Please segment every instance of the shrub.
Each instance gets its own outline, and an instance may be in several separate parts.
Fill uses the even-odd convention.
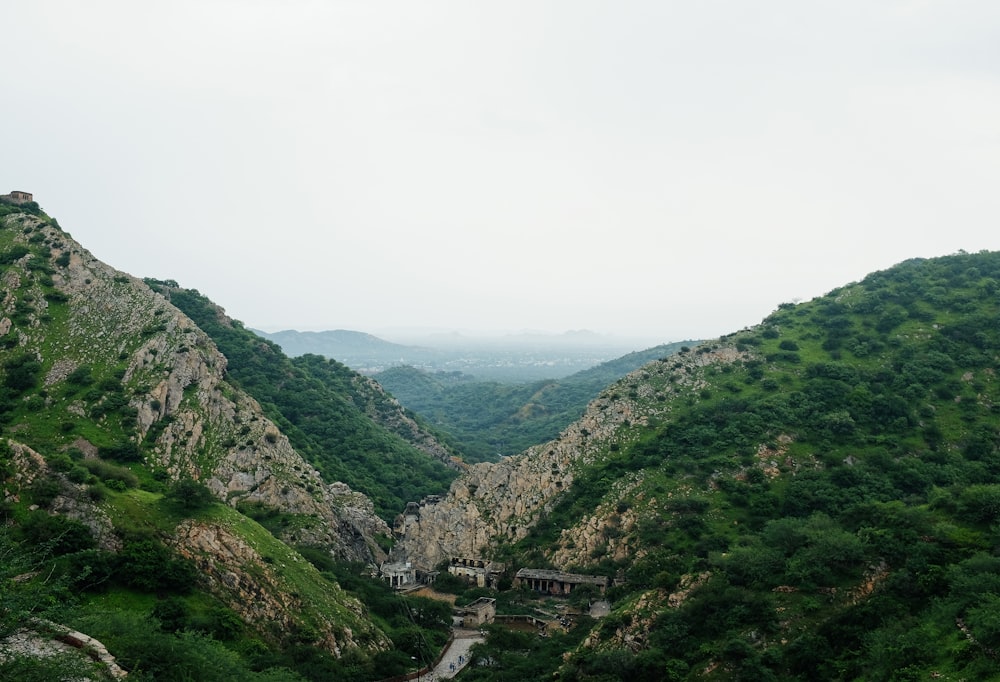
[[[142,457],[138,445],[133,442],[126,442],[99,448],[99,453],[101,457],[121,462],[136,462],[141,461]]]
[[[64,517],[51,515],[39,511],[30,515],[23,523],[21,527],[22,532],[30,544],[40,547],[45,547],[54,554],[61,555],[92,548],[96,543],[88,528],[81,523]]]
[[[82,464],[94,475],[105,482],[118,481],[128,488],[135,488],[138,484],[138,477],[131,471],[128,468],[98,459],[87,459]],[[115,487],[116,490],[120,488]]]
[[[25,353],[7,360],[4,364],[5,375],[4,385],[17,392],[23,392],[35,387],[38,381],[42,366],[32,355]]]
[[[72,372],[66,378],[67,383],[77,386],[88,386],[90,385],[95,381],[91,375],[91,368],[87,365],[80,365]]]
[[[174,483],[168,490],[165,497],[173,506],[187,513],[192,513],[206,508],[217,502],[217,498],[204,484],[189,478],[183,478]]]

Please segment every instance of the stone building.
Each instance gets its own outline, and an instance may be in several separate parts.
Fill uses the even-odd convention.
[[[488,587],[495,588],[499,579],[505,568],[504,564],[479,559],[452,557],[447,570],[450,574],[467,579],[469,582],[473,582],[479,587]]]
[[[610,581],[607,576],[597,576],[574,574],[554,570],[521,568],[516,574],[513,583],[515,587],[526,586],[533,590],[554,595],[569,595],[574,588],[583,585],[593,585],[598,587],[603,595]]]
[[[0,195],[0,200],[4,200],[12,203],[19,204],[27,203],[33,201],[33,195],[30,193],[16,190],[9,193],[10,194]]]
[[[482,597],[465,606],[456,609],[457,613],[462,616],[462,627],[469,629],[475,629],[493,622],[496,615],[495,599]]]

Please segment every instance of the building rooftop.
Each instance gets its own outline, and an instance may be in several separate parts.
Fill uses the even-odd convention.
[[[596,576],[568,573],[556,570],[521,568],[514,577],[519,578],[549,580],[580,584],[589,584],[602,585],[606,586],[608,582],[607,576]]]

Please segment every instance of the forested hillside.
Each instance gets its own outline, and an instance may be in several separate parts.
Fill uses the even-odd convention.
[[[783,305],[758,326],[648,365],[613,385],[592,405],[582,423],[599,425],[599,415],[628,414],[610,434],[576,427],[562,439],[505,463],[504,480],[530,482],[543,458],[575,450],[584,454],[571,462],[572,484],[545,502],[546,489],[519,492],[520,499],[539,498],[537,515],[518,517],[533,528],[519,543],[478,550],[515,565],[549,567],[616,577],[610,616],[599,622],[567,659],[531,638],[499,634],[475,653],[478,664],[463,679],[542,679],[558,671],[562,680],[796,679],[801,680],[997,679],[1000,644],[1000,383],[995,373],[1000,355],[1000,253],[959,254],[942,258],[908,261],[807,303]],[[412,538],[412,548],[439,542],[430,521],[479,506],[493,513],[465,513],[467,535],[514,521],[495,518],[504,502],[473,482],[491,480],[488,470],[478,469],[452,487],[456,494],[421,512],[423,534]]]
[[[404,673],[434,657],[449,635],[449,606],[394,594],[366,575],[385,555],[389,520],[409,501],[439,492],[413,512],[392,550],[416,561],[456,556],[499,560],[501,592],[467,588],[443,573],[437,586],[456,590],[462,601],[494,595],[500,612],[551,619],[550,637],[494,624],[458,680],[842,680],[993,680],[1000,673],[1000,252],[907,261],[804,304],[783,304],[760,325],[690,347],[650,350],[654,358],[605,388],[557,437],[496,462],[464,467],[431,433],[370,380],[318,355],[289,359],[200,295],[169,282],[142,282],[98,261],[37,207],[0,204],[0,484],[0,642],[51,640],[58,623],[98,637],[134,680],[375,680]],[[466,417],[477,428],[513,439],[561,414],[604,379],[525,387]],[[521,566],[608,576],[610,615],[592,618],[585,611],[598,590],[587,586],[559,599],[509,587]],[[70,655],[47,659],[9,649],[0,660],[0,677],[21,680],[108,679],[110,667]],[[441,413],[463,415],[448,392],[468,386],[460,376],[410,375],[436,389]],[[342,481],[375,496],[381,519],[370,501]],[[484,400],[470,388],[464,401]]]
[[[340,587],[330,568],[336,562],[376,563],[382,559],[389,530],[368,499],[341,483],[326,483],[250,396],[225,376],[226,359],[203,330],[144,283],[97,260],[37,207],[0,205],[0,491],[0,680],[108,679],[114,668],[79,655],[38,656],[37,651],[59,651],[53,641],[69,628],[99,639],[131,679],[277,680],[375,679],[404,670],[421,648],[392,611],[371,609]],[[263,518],[267,529],[240,512],[241,508]],[[96,643],[84,649],[97,655]]]
[[[550,379],[517,384],[507,382],[481,381],[460,372],[429,372],[406,366],[394,367],[374,375],[375,379],[406,406],[435,426],[451,433],[466,462],[494,461],[500,456],[518,453],[532,446],[555,438],[563,428],[581,416],[587,404],[606,387],[629,372],[654,359],[668,356],[697,342],[687,341],[658,346],[629,354],[560,379]]]
[[[228,376],[260,402],[266,414],[277,423],[292,443],[329,481],[341,481],[371,497],[380,515],[390,521],[408,502],[445,490],[457,473],[451,450],[438,442],[375,385],[337,361],[310,355],[289,359],[275,343],[261,338],[230,318],[201,293],[176,287],[176,283],[147,280],[148,284],[161,293],[209,334],[228,360]]]

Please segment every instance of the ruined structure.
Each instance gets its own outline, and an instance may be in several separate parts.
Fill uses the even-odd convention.
[[[410,562],[400,562],[396,563],[383,563],[380,569],[380,576],[389,583],[391,587],[397,589],[408,586],[417,585],[417,580],[416,571]]]
[[[475,629],[493,622],[496,615],[495,599],[482,597],[463,607],[457,608],[456,611],[462,618],[462,627],[469,629]]]
[[[514,587],[526,586],[533,590],[554,595],[569,595],[573,589],[582,585],[594,585],[598,587],[603,595],[610,581],[607,576],[596,576],[567,573],[555,570],[522,568],[516,574],[514,580]]]
[[[11,203],[20,204],[31,202],[33,201],[33,196],[31,193],[14,190],[8,194],[0,195],[0,199]]]
[[[481,559],[452,557],[447,570],[450,574],[464,578],[474,583],[479,587],[487,587],[496,588],[500,576],[505,569],[504,564]]]

